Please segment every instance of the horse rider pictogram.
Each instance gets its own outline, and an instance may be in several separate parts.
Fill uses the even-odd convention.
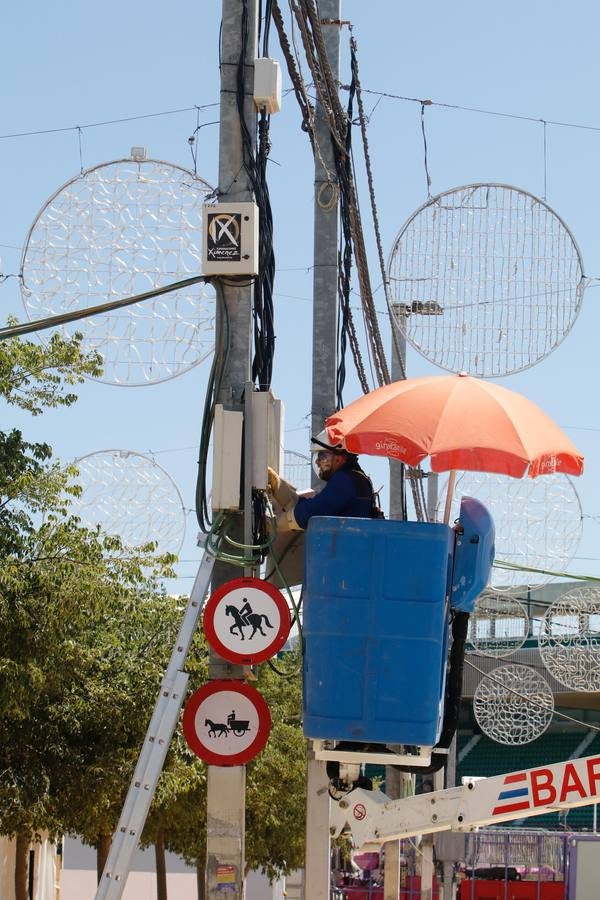
[[[247,598],[243,598],[243,606],[238,610],[234,605],[227,605],[225,611],[226,616],[232,616],[234,620],[234,624],[229,629],[232,635],[237,631],[241,639],[245,640],[244,628],[251,627],[253,632],[250,634],[249,641],[253,638],[258,631],[264,638],[266,635],[262,628],[263,622],[270,630],[274,627],[269,621],[268,617],[264,614],[258,613],[254,613]]]

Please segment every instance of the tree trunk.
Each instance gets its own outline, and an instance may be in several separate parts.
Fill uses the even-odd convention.
[[[203,855],[198,857],[196,861],[197,892],[197,900],[207,900],[206,895],[206,855],[204,851]]]
[[[100,882],[105,865],[110,849],[112,836],[109,834],[101,834],[98,836],[97,849],[97,882]]]
[[[164,832],[159,830],[154,844],[155,852],[156,883],[157,889],[157,900],[168,900],[167,889]]]
[[[16,852],[14,876],[15,900],[29,900],[28,867],[29,869],[29,850],[31,837],[29,833],[21,833],[16,836]]]

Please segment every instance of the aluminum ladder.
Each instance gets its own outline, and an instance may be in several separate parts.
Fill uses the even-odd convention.
[[[170,743],[175,730],[186,691],[189,676],[183,671],[211,578],[215,557],[205,552],[199,568],[154,709],[106,862],[95,896],[95,900],[120,900],[127,880]]]

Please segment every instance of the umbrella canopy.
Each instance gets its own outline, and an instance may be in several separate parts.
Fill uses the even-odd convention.
[[[579,476],[583,470],[583,457],[577,448],[555,423],[538,407],[523,396],[490,382],[462,374],[447,376],[429,376],[404,380],[384,386],[358,399],[326,420],[326,428],[332,444],[340,444],[350,452],[393,457],[415,467],[429,455],[432,471],[464,470],[490,472],[520,477],[527,473],[530,477],[557,472]]]

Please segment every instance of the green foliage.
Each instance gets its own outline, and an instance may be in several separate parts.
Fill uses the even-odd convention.
[[[297,674],[291,678],[282,678],[267,665],[261,667],[257,686],[267,701],[271,713],[272,727],[269,741],[264,751],[248,765],[246,811],[246,868],[263,870],[271,879],[281,873],[285,874],[303,865],[304,856],[306,762],[306,745],[301,726],[301,694],[300,649],[289,655],[288,666],[295,661]]]
[[[78,493],[73,470],[55,464],[48,444],[27,442],[20,431],[0,432],[0,782],[0,833],[12,835],[43,831],[76,833],[92,844],[114,830],[183,612],[182,602],[165,595],[159,588],[161,578],[171,576],[172,556],[156,557],[152,543],[128,552],[116,537],[85,528],[69,512],[70,498]],[[264,664],[257,685],[269,704],[273,725],[267,748],[247,768],[247,866],[264,869],[271,877],[302,865],[304,831],[305,745],[300,728],[301,710],[300,676],[284,680]],[[54,335],[46,346],[16,340],[0,343],[0,398],[37,416],[46,407],[71,406],[76,396],[67,388],[100,371],[100,357],[81,353],[81,335],[68,341]],[[166,846],[194,863],[204,858],[206,837],[206,766],[191,753],[179,731],[171,746],[143,837],[147,844],[164,835]],[[193,687],[206,682],[208,650],[201,632],[197,633],[187,666]]]
[[[112,829],[142,739],[180,613],[174,601],[159,590],[159,577],[170,575],[171,556],[156,558],[151,544],[130,553],[117,538],[86,529],[69,512],[69,498],[79,490],[72,483],[73,469],[63,469],[52,461],[48,444],[26,442],[20,431],[0,432],[0,747],[0,833],[29,833],[45,829],[54,834],[67,828],[87,834]],[[46,346],[15,340],[0,343],[0,394],[7,402],[37,415],[45,407],[70,406],[76,397],[67,387],[100,370],[100,357],[81,353],[80,334],[67,341],[55,335]]]
[[[0,342],[0,394],[8,404],[15,405],[35,415],[40,414],[44,408],[72,405],[78,397],[68,387],[81,383],[85,376],[99,376],[102,372],[102,357],[97,353],[84,354],[81,347],[82,334],[78,332],[70,339],[65,339],[55,332],[46,344],[15,339]],[[16,324],[16,320],[10,319],[8,324]]]

